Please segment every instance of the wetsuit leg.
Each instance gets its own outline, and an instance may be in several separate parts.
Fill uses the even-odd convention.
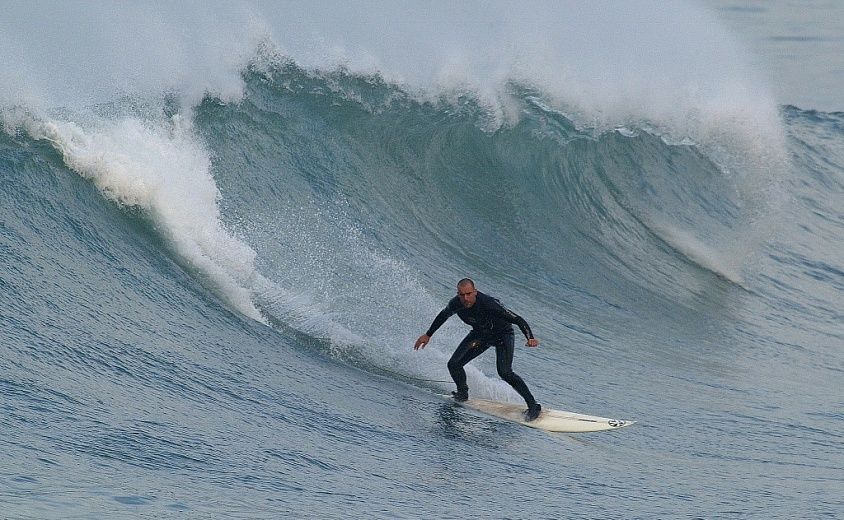
[[[479,334],[471,330],[458,346],[448,362],[448,369],[457,387],[457,391],[461,393],[468,393],[468,386],[466,380],[466,374],[463,367],[476,357],[488,349],[490,345],[481,339]]]
[[[519,393],[530,408],[537,403],[523,379],[512,371],[512,364],[514,352],[514,333],[509,333],[501,336],[496,342],[496,366],[499,376]]]

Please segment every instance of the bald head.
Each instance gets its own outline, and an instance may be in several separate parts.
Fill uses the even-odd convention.
[[[465,278],[458,282],[457,287],[457,294],[464,307],[469,308],[475,304],[477,296],[477,292],[473,280]]]

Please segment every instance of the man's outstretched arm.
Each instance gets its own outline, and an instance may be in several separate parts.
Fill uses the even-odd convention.
[[[431,325],[428,329],[427,332],[418,338],[414,345],[414,350],[418,350],[425,347],[430,340],[430,338],[454,312],[451,308],[451,305],[449,305],[441,311],[435,318]]]

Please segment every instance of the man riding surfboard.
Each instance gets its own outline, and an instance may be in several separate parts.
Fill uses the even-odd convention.
[[[526,338],[528,347],[537,347],[540,343],[534,338],[530,328],[524,319],[503,306],[497,299],[476,290],[474,283],[470,278],[464,278],[457,283],[457,294],[435,318],[428,330],[415,341],[414,350],[423,349],[429,342],[431,337],[448,318],[455,314],[473,328],[460,343],[448,362],[448,369],[458,389],[451,393],[457,401],[466,401],[468,397],[468,388],[464,366],[489,348],[494,345],[496,350],[496,366],[499,376],[517,391],[529,407],[525,412],[525,420],[532,421],[539,416],[542,407],[536,401],[525,383],[512,369],[514,350],[514,337],[513,324],[517,325]]]

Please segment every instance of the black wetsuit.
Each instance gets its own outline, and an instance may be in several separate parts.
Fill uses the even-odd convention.
[[[448,362],[448,369],[457,386],[457,392],[467,396],[468,390],[464,366],[491,346],[496,345],[496,365],[499,376],[516,390],[531,408],[537,403],[524,381],[512,369],[514,349],[514,333],[512,324],[517,325],[528,340],[533,338],[532,331],[524,319],[502,306],[498,300],[478,291],[475,303],[470,307],[465,307],[458,297],[454,297],[436,317],[426,333],[427,337],[433,335],[448,318],[455,314],[473,328],[461,342]]]

